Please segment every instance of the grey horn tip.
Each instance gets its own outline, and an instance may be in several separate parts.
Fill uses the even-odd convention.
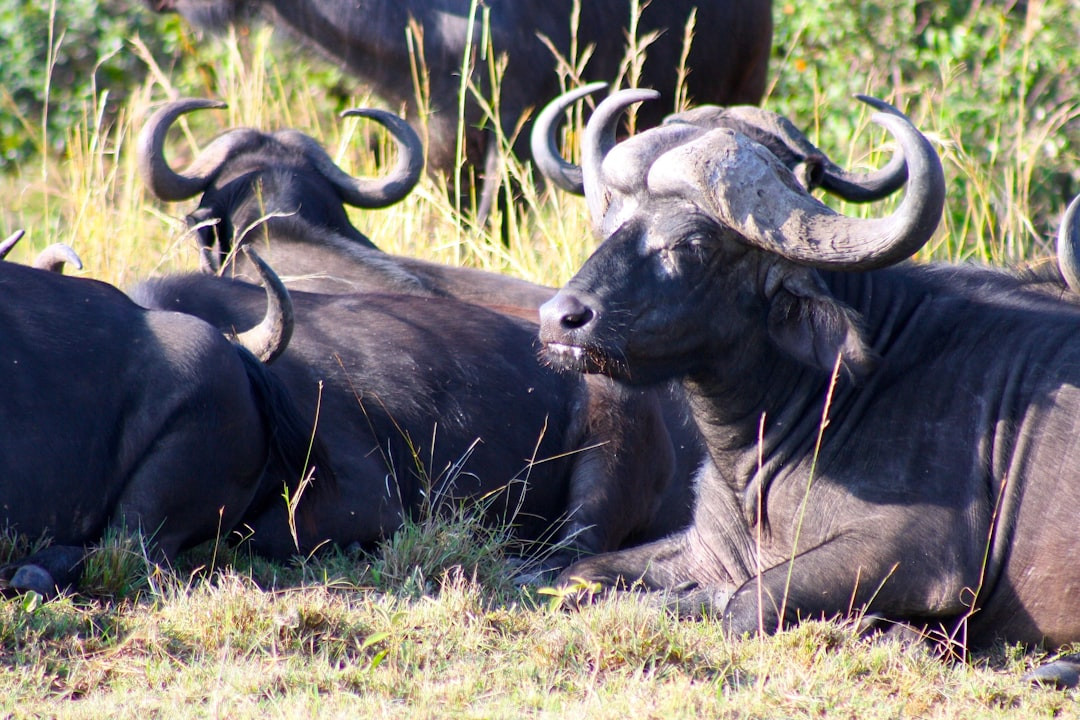
[[[41,251],[33,263],[33,267],[38,269],[61,273],[65,264],[69,264],[79,270],[83,269],[83,263],[77,253],[68,245],[61,243],[54,243]]]
[[[651,88],[627,88],[618,91],[614,94],[624,98],[626,103],[637,102],[641,102],[651,100],[658,100],[661,96],[660,92]]]
[[[338,114],[340,118],[352,117],[353,116],[371,118],[375,118],[391,114],[387,111],[375,108],[361,107],[345,109]]]
[[[265,261],[250,247],[245,245],[241,249],[255,265],[267,295],[267,312],[262,321],[252,329],[236,334],[236,340],[250,351],[263,363],[270,364],[286,349],[294,329],[294,317],[292,303],[288,291],[281,280]]]
[[[895,106],[883,100],[870,96],[862,94],[854,94],[855,98],[880,112],[895,115],[906,118],[907,116]]]
[[[277,284],[281,282],[276,273],[265,260],[263,260],[256,250],[248,244],[243,244],[240,249],[245,255],[250,260],[257,266],[261,279],[263,285]],[[280,287],[284,288],[283,283]],[[284,293],[287,294],[287,289]]]
[[[206,98],[185,97],[169,101],[160,107],[157,112],[172,112],[178,115],[197,110],[208,109],[224,109],[229,106],[225,101],[214,99]]]
[[[581,168],[562,157],[556,135],[556,128],[564,112],[570,108],[573,103],[591,94],[607,88],[609,83],[597,81],[566,91],[547,104],[536,116],[530,135],[530,147],[534,162],[541,174],[559,188],[567,192],[579,195],[584,194],[583,182]]]
[[[226,108],[227,104],[219,100],[203,98],[183,98],[165,103],[150,115],[140,131],[136,142],[138,170],[150,192],[160,199],[171,203],[190,198],[203,191],[209,181],[209,174],[188,176],[177,172],[171,168],[164,158],[164,147],[167,133],[174,122],[183,115],[196,110]]]
[[[342,118],[353,116],[369,118],[382,126],[390,133],[399,151],[396,165],[389,173],[379,179],[352,178],[336,166],[321,147],[316,151],[314,141],[307,155],[321,173],[336,187],[344,203],[361,208],[381,208],[397,202],[404,198],[418,183],[424,167],[424,155],[422,142],[418,134],[405,119],[390,111],[375,108],[357,107],[340,112]]]
[[[4,259],[25,234],[24,229],[19,229],[14,232],[3,241],[0,244],[0,260]]]
[[[605,89],[610,85],[605,81],[595,81],[567,91],[563,96],[568,99],[572,98],[575,100],[600,91]]]

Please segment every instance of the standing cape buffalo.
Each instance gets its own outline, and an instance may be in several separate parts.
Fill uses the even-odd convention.
[[[866,612],[890,621],[936,626],[976,647],[997,639],[1053,646],[1080,639],[1080,618],[1073,590],[1080,585],[1080,569],[1063,559],[1080,553],[1077,495],[1080,442],[1080,313],[1074,303],[1059,302],[1038,285],[1004,272],[961,266],[900,264],[930,237],[939,221],[945,191],[941,165],[926,139],[896,111],[873,115],[901,144],[910,178],[904,198],[890,218],[858,220],[835,214],[813,198],[771,151],[734,131],[677,124],[650,130],[610,149],[585,148],[584,176],[594,223],[605,242],[542,311],[541,338],[551,362],[566,369],[607,374],[640,384],[681,377],[711,457],[700,473],[694,521],[686,531],[645,546],[581,561],[564,573],[610,584],[640,580],[646,588],[675,589],[680,606],[714,611],[734,633],[775,629],[800,619]],[[641,98],[632,94],[607,99],[607,112]]]
[[[217,329],[195,318],[177,313],[145,310],[110,285],[0,261],[0,287],[6,300],[0,307],[0,364],[4,369],[4,391],[0,399],[0,495],[5,526],[31,537],[50,536],[53,545],[0,571],[8,587],[49,594],[78,580],[85,545],[99,539],[106,528],[141,530],[149,534],[160,557],[169,560],[178,550],[228,531],[250,508],[281,488],[265,484],[264,468],[277,466],[294,487],[304,474],[311,436],[285,391],[252,352],[225,339]],[[251,319],[256,328],[240,337],[267,360],[282,350],[291,332],[287,292],[268,274],[269,312],[257,311]],[[319,478],[329,484],[333,476],[322,461]]]
[[[411,69],[415,60],[408,34],[411,20],[423,35],[416,48],[428,74],[423,79],[428,109],[428,167],[448,177],[455,167],[463,59],[471,46],[470,80],[490,103],[487,65],[476,58],[488,51],[480,45],[488,41],[495,58],[506,57],[496,107],[502,132],[511,138],[529,110],[560,92],[558,62],[542,38],[548,39],[561,57],[569,58],[572,45],[590,57],[582,75],[611,82],[618,75],[626,53],[631,16],[631,0],[583,0],[575,39],[570,36],[574,0],[485,0],[471,28],[469,24],[470,0],[305,0],[145,0],[153,10],[178,12],[194,25],[212,30],[259,16],[313,46],[370,85],[395,108],[405,107],[410,118],[420,121]],[[695,11],[698,36],[686,59],[685,91],[691,101],[727,104],[759,102],[764,92],[772,34],[771,0],[660,0],[643,4],[637,35],[660,34],[647,48],[640,84],[661,90],[667,108],[673,108],[687,20]],[[472,91],[465,92],[464,153],[467,163],[490,178],[497,172],[498,140]],[[494,199],[499,180],[485,183],[480,205],[481,218]],[[649,125],[658,123],[663,113],[648,108],[641,121]],[[518,155],[524,157],[524,142],[518,142]]]

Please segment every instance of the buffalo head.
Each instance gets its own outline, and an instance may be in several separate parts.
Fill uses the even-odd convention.
[[[375,246],[350,223],[345,207],[382,208],[404,198],[418,182],[424,164],[421,140],[406,122],[391,113],[375,109],[351,109],[341,115],[369,117],[388,129],[398,146],[398,164],[385,176],[377,179],[354,178],[339,168],[315,139],[293,129],[267,133],[248,128],[233,129],[217,137],[193,160],[183,174],[172,169],[164,157],[164,142],[169,129],[181,115],[198,109],[226,107],[223,103],[201,99],[184,99],[170,102],[155,112],[145,124],[138,139],[138,167],[149,190],[161,200],[180,201],[202,193],[199,207],[186,218],[189,226],[196,230],[208,264],[215,270],[248,230],[275,217],[292,218],[310,227],[323,228],[371,247]]]
[[[624,91],[600,103],[585,131],[582,177],[594,227],[604,242],[564,289],[541,308],[541,336],[548,358],[559,367],[589,372],[600,372],[642,384],[705,373],[733,378],[776,356],[762,351],[766,346],[807,365],[831,370],[839,353],[846,368],[857,377],[872,364],[853,311],[830,296],[817,270],[867,270],[893,264],[911,255],[929,239],[940,221],[945,191],[941,162],[925,137],[897,110],[876,113],[871,119],[892,133],[901,146],[910,178],[905,196],[892,215],[881,219],[853,219],[834,212],[810,195],[780,159],[762,145],[733,130],[676,123],[650,130],[615,146],[610,120],[629,104],[648,98],[643,91]]]

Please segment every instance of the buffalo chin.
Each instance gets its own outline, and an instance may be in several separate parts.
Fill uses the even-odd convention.
[[[548,342],[544,344],[542,356],[545,362],[558,371],[594,374],[602,374],[617,379],[625,379],[627,375],[625,366],[613,360],[611,356],[599,349],[591,347]]]
[[[543,347],[542,359],[550,366],[559,371],[566,372],[596,372],[596,370],[590,370],[590,363],[587,362],[585,349],[579,346],[575,346],[558,343],[545,343]]]

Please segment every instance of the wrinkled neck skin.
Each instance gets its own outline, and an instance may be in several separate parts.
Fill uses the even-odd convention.
[[[765,524],[758,524],[758,494],[767,496],[770,485],[786,469],[788,460],[812,452],[832,374],[803,364],[777,347],[769,336],[764,320],[765,302],[760,298],[745,303],[752,320],[743,324],[737,339],[714,334],[721,339],[692,353],[709,360],[696,366],[682,378],[694,422],[703,436],[711,460],[698,476],[698,499],[694,509],[694,520],[684,539],[690,550],[680,555],[680,561],[693,566],[680,568],[698,583],[732,593],[753,577],[759,568],[768,568],[783,559],[786,549],[770,543],[767,511]],[[769,263],[744,265],[744,272],[768,273]]]
[[[771,344],[763,331],[760,338],[747,338],[746,346],[760,348],[760,353],[745,353],[685,378],[683,382],[695,422],[705,440],[713,466],[711,474],[703,475],[695,515],[695,531],[713,553],[727,554],[722,564],[738,585],[752,577],[757,559],[755,548],[745,542],[757,536],[759,494],[765,494],[789,459],[813,452],[831,375],[793,360]],[[761,560],[767,567],[770,563],[766,557]]]

